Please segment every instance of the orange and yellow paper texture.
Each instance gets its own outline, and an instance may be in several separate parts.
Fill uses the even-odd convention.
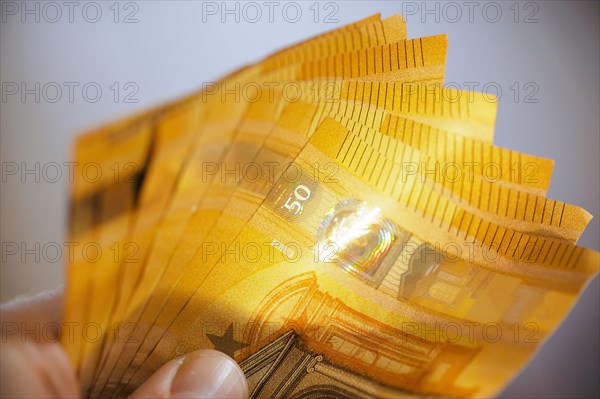
[[[184,99],[107,126],[80,137],[75,146],[75,161],[100,165],[102,180],[74,182],[71,198],[70,239],[100,244],[103,257],[74,259],[69,265],[65,319],[81,329],[63,343],[80,376],[86,395],[94,397],[125,396],[167,360],[194,349],[215,348],[235,357],[247,375],[253,398],[324,397],[333,392],[341,397],[488,397],[499,391],[527,362],[542,342],[555,330],[599,266],[599,254],[575,245],[591,217],[585,210],[544,197],[553,171],[553,161],[493,146],[496,102],[481,94],[443,88],[447,38],[442,35],[407,40],[405,22],[399,15],[382,20],[376,15],[289,47],[235,72]],[[91,324],[99,334],[91,338],[85,334]]]

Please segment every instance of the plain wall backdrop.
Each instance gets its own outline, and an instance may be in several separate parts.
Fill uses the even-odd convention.
[[[74,2],[73,9],[63,3],[3,1],[0,31],[0,77],[3,92],[0,113],[2,175],[1,206],[1,241],[29,248],[65,243],[68,193],[67,167],[62,167],[59,179],[50,165],[68,163],[73,139],[78,132],[145,108],[185,95],[239,66],[254,61],[279,48],[380,11],[385,16],[403,12],[407,20],[409,38],[447,33],[449,38],[446,81],[460,87],[500,94],[495,144],[557,160],[548,196],[583,207],[596,217],[600,216],[599,176],[600,124],[599,5],[595,2],[559,1],[517,2],[513,1],[485,2],[306,1],[288,2],[204,2],[196,1]],[[594,280],[565,322],[526,369],[505,391],[503,397],[598,397],[599,278]],[[36,260],[33,255],[8,255],[3,248],[1,274],[1,300],[62,284],[64,263],[51,250]],[[599,250],[600,223],[594,218],[580,240],[581,245]],[[6,173],[15,166],[39,171],[20,176]],[[39,82],[39,103],[31,93],[21,97],[22,89],[34,89]],[[92,102],[98,88],[102,91],[97,102]],[[56,85],[62,88],[61,98],[57,99]]]

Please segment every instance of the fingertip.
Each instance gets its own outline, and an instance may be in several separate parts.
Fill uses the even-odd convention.
[[[221,352],[214,350],[201,350],[188,354],[176,374],[171,386],[171,393],[173,398],[195,398],[199,397],[216,398],[248,398],[248,387],[246,379],[241,369],[233,359]]]
[[[11,331],[12,335],[18,335],[28,339],[31,335],[26,332],[38,330],[40,325],[47,334],[36,334],[35,339],[50,342],[56,342],[58,339],[56,328],[46,328],[53,324],[60,324],[63,320],[63,289],[60,287],[53,290],[47,290],[34,295],[25,295],[19,296],[7,302],[0,304],[0,314],[4,325],[12,325],[17,327],[16,331]]]
[[[21,398],[51,398],[55,397],[70,398],[79,398],[79,389],[74,370],[61,347],[57,344],[34,344],[12,340],[0,345],[0,368],[2,372],[2,384],[0,384],[0,397]]]
[[[246,379],[240,367],[233,359],[221,352],[214,350],[200,350],[189,353],[182,357],[170,361],[162,367],[134,392],[131,398],[152,397],[175,398],[248,398],[248,387]]]

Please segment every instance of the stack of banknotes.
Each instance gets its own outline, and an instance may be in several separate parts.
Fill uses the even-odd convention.
[[[554,162],[493,145],[497,101],[488,94],[444,88],[447,37],[443,35],[408,39],[403,17],[376,15],[296,44],[232,73],[185,98],[108,125],[78,138],[73,159],[89,171],[74,182],[71,195],[70,240],[88,245],[68,263],[65,320],[72,328],[61,338],[88,397],[125,397],[166,361],[196,349],[215,348],[233,357],[246,373],[252,398],[305,398],[491,397],[517,374],[566,316],[581,292],[600,267],[600,254],[575,245],[592,216],[580,207],[545,198]]]

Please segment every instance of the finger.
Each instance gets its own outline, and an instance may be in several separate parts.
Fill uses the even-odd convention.
[[[8,331],[12,335],[16,335],[40,342],[56,342],[58,338],[57,334],[60,330],[59,325],[62,321],[63,313],[63,292],[62,287],[54,290],[46,291],[30,296],[20,296],[0,306],[0,317],[2,321],[2,331],[4,336]]]
[[[248,398],[248,388],[245,376],[235,361],[221,352],[213,350],[199,350],[170,361],[164,365],[133,393],[130,398],[134,399],[145,398]]]
[[[74,370],[61,347],[57,344],[35,344],[13,340],[0,344],[0,366],[2,378],[2,384],[0,384],[0,396],[8,398],[77,398],[79,390]]]

